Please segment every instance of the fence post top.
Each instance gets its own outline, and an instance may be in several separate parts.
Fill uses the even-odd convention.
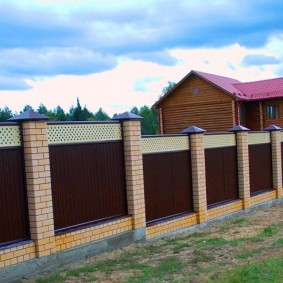
[[[282,128],[273,124],[269,126],[264,129],[264,131],[278,131],[282,130]]]
[[[40,114],[30,109],[26,111],[7,120],[12,121],[46,121],[51,119],[49,117],[42,114]]]
[[[194,125],[191,126],[181,131],[180,133],[187,134],[198,134],[206,132],[207,131]]]
[[[241,125],[237,125],[233,127],[228,130],[230,132],[246,132],[251,130]]]
[[[121,121],[132,120],[140,120],[144,118],[140,116],[130,112],[125,112],[123,113],[122,113],[112,118],[111,120],[117,120]]]

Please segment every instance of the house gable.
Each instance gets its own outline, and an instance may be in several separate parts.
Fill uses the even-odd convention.
[[[162,125],[164,133],[176,133],[193,124],[203,128],[209,131],[215,130],[215,125],[219,129],[226,131],[233,122],[233,117],[232,102],[234,98],[220,88],[209,82],[195,73],[191,73],[188,77],[171,90],[169,95],[159,102],[158,107],[162,113]],[[220,111],[222,115],[218,115]]]

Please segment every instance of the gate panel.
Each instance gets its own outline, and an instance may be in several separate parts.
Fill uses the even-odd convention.
[[[127,215],[127,208],[126,191],[124,167],[124,157],[122,140],[115,142],[109,142],[85,144],[76,144],[68,145],[50,146],[50,154],[52,190],[54,205],[54,214],[55,230],[59,230],[103,220],[120,216]]]
[[[24,180],[24,171],[22,155],[22,149],[19,147],[8,147],[6,148],[0,148],[0,246],[3,245],[20,241],[29,239],[29,230],[27,206],[26,195],[26,189]]]
[[[224,202],[234,200],[239,198],[237,164],[237,151],[235,146],[231,147],[225,147],[213,148],[205,149],[206,176],[207,200],[207,205],[213,205]]]
[[[251,194],[255,194],[264,191],[273,189],[272,172],[272,161],[271,144],[269,143],[267,144],[255,144],[249,145],[249,159],[250,181],[250,190]]]
[[[164,218],[182,213],[193,212],[192,186],[191,183],[191,170],[190,151],[181,151],[179,152],[172,152],[149,154],[144,154],[143,157],[144,179],[145,191],[146,213],[146,220],[147,222]]]

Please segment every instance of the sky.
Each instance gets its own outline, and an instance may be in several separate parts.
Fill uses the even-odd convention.
[[[49,109],[54,109],[58,104],[67,111],[79,99],[82,105],[95,113],[100,107],[110,115],[130,110],[135,106],[152,105],[158,100],[163,88],[171,81],[176,83],[192,70],[202,71],[234,78],[243,82],[260,80],[283,76],[283,0],[136,0],[0,0],[0,108],[7,106],[14,111],[20,111],[27,103],[36,109],[41,102]]]

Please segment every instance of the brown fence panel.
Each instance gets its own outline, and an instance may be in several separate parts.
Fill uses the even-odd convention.
[[[239,198],[238,182],[237,167],[237,151],[235,146],[229,147],[215,148],[205,149],[206,177],[207,199],[207,203],[209,206],[228,201],[234,200]]]
[[[50,146],[50,157],[52,189],[54,208],[54,220],[55,230],[65,229],[79,225],[89,224],[98,221],[125,215],[127,214],[127,207],[124,165],[123,144],[120,142],[112,142],[85,144]]]
[[[29,231],[28,218],[25,183],[24,178],[24,169],[21,148],[4,148],[0,150],[0,246],[11,243],[29,239]]]
[[[260,192],[273,189],[272,172],[272,159],[271,146],[268,142],[268,144],[259,144],[249,145],[249,160],[250,182],[250,193],[253,194],[260,193]]]
[[[144,179],[145,192],[146,214],[146,221],[148,222],[179,214],[193,211],[192,187],[191,182],[191,164],[189,151],[184,151],[180,152],[161,153],[149,154],[144,154],[143,157]]]

